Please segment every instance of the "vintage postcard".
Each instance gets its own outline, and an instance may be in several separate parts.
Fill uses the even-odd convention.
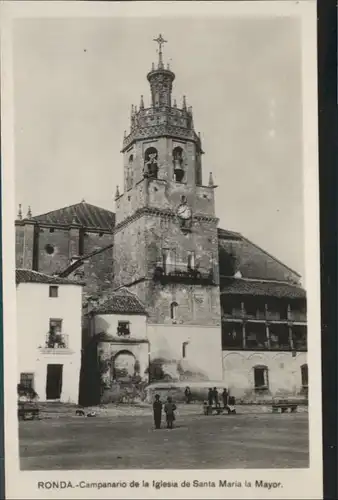
[[[306,1],[195,2],[2,2],[1,7],[2,197],[5,379],[6,498],[233,498],[322,499],[321,354],[317,121],[316,2]]]

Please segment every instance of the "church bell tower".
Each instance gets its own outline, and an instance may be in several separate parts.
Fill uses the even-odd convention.
[[[202,179],[202,159],[203,151],[200,137],[194,130],[192,106],[188,108],[185,95],[179,107],[172,97],[173,84],[175,75],[168,65],[164,65],[162,48],[166,40],[160,35],[154,40],[158,45],[158,63],[153,65],[147,76],[150,86],[150,104],[146,106],[142,95],[138,109],[134,104],[131,108],[129,132],[124,135],[122,151],[124,162],[124,183],[123,190],[116,189],[116,224],[114,232],[113,266],[115,287],[126,286],[140,298],[148,312],[148,331],[153,338],[151,351],[156,346],[158,356],[188,357],[187,352],[196,360],[200,356],[205,356],[205,350],[214,347],[216,355],[213,371],[208,377],[220,379],[221,365],[215,361],[221,357],[221,326],[219,290],[217,219],[215,212],[214,194],[215,188],[210,172],[206,186]],[[169,337],[173,335],[181,339],[174,350]],[[198,363],[198,367],[204,374],[207,368]],[[185,344],[185,355],[180,349]]]

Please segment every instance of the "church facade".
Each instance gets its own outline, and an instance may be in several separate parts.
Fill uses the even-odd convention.
[[[144,383],[156,381],[152,365],[160,366],[156,379],[193,382],[225,384],[237,398],[252,399],[263,396],[307,394],[306,296],[297,273],[239,234],[219,228],[215,205],[215,186],[210,172],[207,182],[203,182],[202,167],[203,150],[200,136],[195,132],[192,109],[183,97],[181,107],[172,101],[172,90],[175,74],[163,63],[162,46],[164,41],[161,36],[156,40],[159,44],[159,59],[147,75],[150,87],[150,105],[146,108],[142,95],[139,108],[132,107],[129,132],[124,135],[122,151],[124,174],[124,189],[116,188],[115,213],[83,202],[34,217],[29,211],[24,219],[20,210],[16,225],[16,251],[17,267],[78,279],[85,282],[83,298],[83,348],[95,344],[97,353],[104,352],[107,359],[105,378],[106,388],[117,381],[114,360],[118,353],[117,345],[132,361],[130,370],[142,366],[139,377]],[[142,352],[142,359],[137,359],[137,352]],[[142,346],[137,350],[138,338]],[[113,352],[107,345],[115,345]]]

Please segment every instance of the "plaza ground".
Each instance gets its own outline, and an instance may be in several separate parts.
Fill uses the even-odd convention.
[[[269,408],[266,412],[247,409],[244,413],[238,408],[239,415],[204,416],[194,408],[182,409],[177,417],[176,426],[173,430],[162,429],[154,430],[150,411],[134,411],[134,415],[127,415],[122,411],[111,414],[107,410],[95,418],[75,417],[73,413],[40,420],[20,422],[19,429],[21,470],[81,470],[104,469],[175,469],[223,468],[227,469],[244,468],[308,468],[308,412],[289,414],[272,414]]]

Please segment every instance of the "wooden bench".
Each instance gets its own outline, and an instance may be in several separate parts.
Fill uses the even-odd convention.
[[[212,415],[213,413],[217,415],[224,414],[222,413],[232,414],[230,413],[235,414],[236,412],[236,410],[235,409],[231,410],[227,405],[225,408],[220,406],[203,405],[204,415]]]
[[[298,404],[294,403],[282,402],[277,402],[279,403],[274,403],[272,406],[272,412],[275,413],[285,413],[288,411],[292,413],[296,412],[298,407]]]

